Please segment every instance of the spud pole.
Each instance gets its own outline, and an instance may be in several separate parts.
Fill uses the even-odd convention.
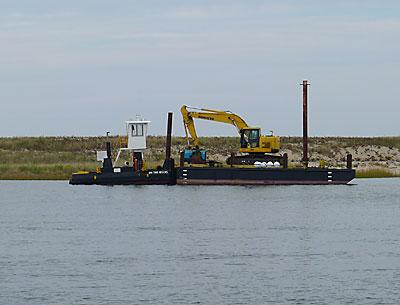
[[[302,161],[304,166],[308,168],[308,160],[309,162],[308,155],[308,88],[308,84],[307,80],[303,80],[302,87],[303,85],[303,157]]]

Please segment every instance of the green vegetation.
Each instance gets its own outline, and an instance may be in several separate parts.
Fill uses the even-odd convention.
[[[72,173],[82,170],[94,170],[99,165],[96,161],[95,150],[104,149],[106,137],[9,137],[0,139],[0,179],[68,179]],[[310,139],[310,159],[317,164],[321,158],[326,160],[328,164],[335,166],[344,166],[345,153],[353,153],[355,167],[359,169],[356,177],[391,177],[399,174],[400,162],[400,137],[372,137],[368,138],[344,137],[315,137]],[[209,159],[219,158],[223,160],[233,152],[237,153],[239,139],[235,137],[201,137],[200,141],[203,147],[207,148]],[[164,158],[165,144],[165,136],[148,136],[148,149],[145,154],[147,167],[154,167],[161,164]],[[290,154],[292,165],[299,162],[302,149],[302,137],[281,137],[282,149]],[[182,137],[174,137],[172,143],[172,152],[178,163],[178,152],[185,147],[187,141]],[[126,143],[125,137],[114,136],[109,138],[116,154],[116,148],[125,147]],[[129,160],[129,156],[123,155],[122,160]]]
[[[64,180],[68,179],[71,175],[71,173],[83,170],[93,170],[97,167],[97,163],[78,163],[74,164],[27,164],[23,165],[15,164],[0,164],[0,180]]]
[[[359,178],[384,178],[397,177],[399,176],[390,171],[386,169],[382,168],[373,168],[371,169],[364,169],[356,171],[356,177]]]
[[[31,179],[40,180],[44,179],[55,180],[64,180],[69,178],[73,172],[81,170],[94,170],[98,165],[95,156],[95,150],[103,146],[105,139],[102,137],[16,137],[12,138],[0,138],[0,180],[8,179],[13,180]],[[116,144],[119,138],[115,137],[111,139]]]

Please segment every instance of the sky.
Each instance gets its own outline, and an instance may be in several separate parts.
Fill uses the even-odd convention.
[[[340,0],[332,1],[195,0],[0,0],[0,136],[70,136],[103,135],[107,130],[114,134],[125,133],[124,121],[139,117],[151,120],[150,135],[165,135],[167,111],[174,111],[174,135],[184,135],[180,109],[183,104],[192,106],[231,111],[243,117],[249,125],[260,127],[267,133],[272,129],[276,135],[302,135],[302,90],[300,83],[306,78],[309,82],[309,135],[314,136],[379,136],[400,135],[400,1]],[[196,120],[197,131],[200,136],[214,136],[237,135],[234,126]]]

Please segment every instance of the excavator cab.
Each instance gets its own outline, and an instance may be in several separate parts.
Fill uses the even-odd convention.
[[[241,148],[256,148],[260,146],[260,128],[245,128],[240,130],[240,140]]]
[[[242,128],[240,131],[240,153],[259,154],[257,155],[268,153],[277,153],[280,148],[280,144],[279,137],[272,135],[261,135],[261,131],[260,128],[253,128],[250,127],[246,128]]]

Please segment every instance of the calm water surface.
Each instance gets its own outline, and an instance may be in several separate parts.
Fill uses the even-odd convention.
[[[400,304],[400,179],[381,179],[377,180],[357,180],[354,186],[184,187],[143,186],[108,187],[92,186],[70,186],[65,182],[0,182],[0,304]]]

